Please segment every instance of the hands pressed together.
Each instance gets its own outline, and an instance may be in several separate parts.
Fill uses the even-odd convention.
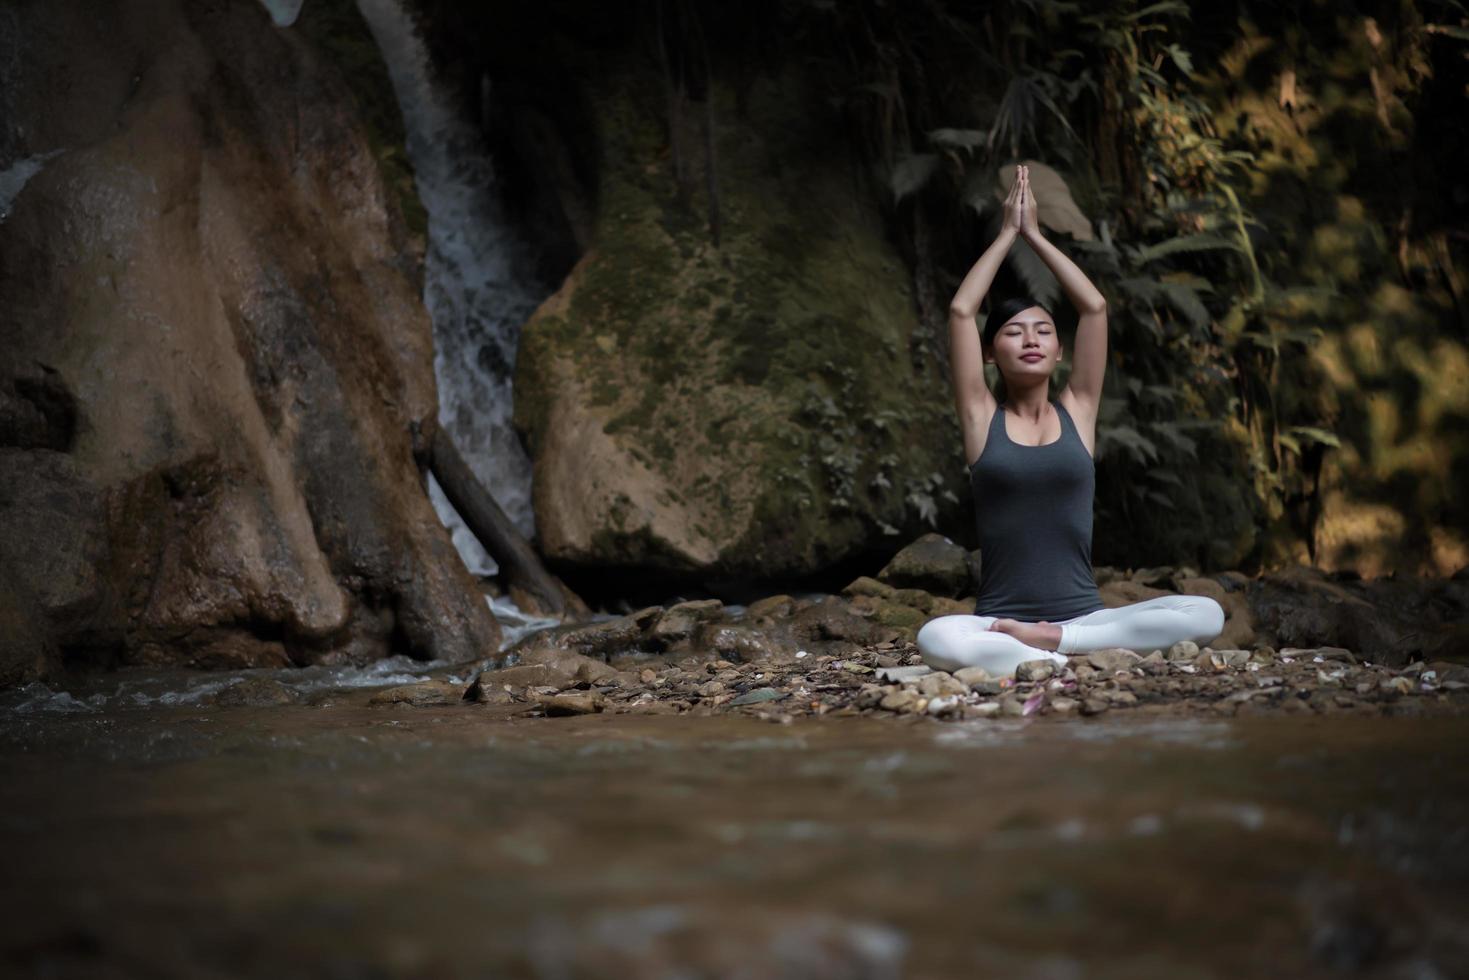
[[[1014,232],[1027,239],[1040,234],[1038,220],[1038,205],[1029,184],[1028,166],[1017,164],[1016,175],[1004,204],[1004,222],[1003,229],[1008,232]]]

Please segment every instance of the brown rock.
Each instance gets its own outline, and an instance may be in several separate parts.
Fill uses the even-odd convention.
[[[605,706],[605,698],[596,692],[563,692],[539,698],[539,703],[548,717],[560,716],[581,715],[601,712]]]
[[[716,599],[680,602],[663,611],[647,632],[648,638],[665,648],[690,637],[696,627],[700,624],[720,617],[723,611],[723,604]]]
[[[417,683],[392,687],[374,693],[368,700],[370,706],[383,706],[401,704],[416,706],[431,706],[456,704],[464,700],[465,690],[459,686],[442,681],[426,681]]]
[[[897,553],[877,576],[880,581],[898,588],[920,589],[938,596],[958,597],[972,590],[972,582],[964,549],[941,535],[931,532],[921,537]]]

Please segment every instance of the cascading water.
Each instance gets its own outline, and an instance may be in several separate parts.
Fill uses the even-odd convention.
[[[510,228],[498,199],[495,171],[478,130],[464,119],[436,79],[426,48],[401,0],[358,0],[358,6],[373,34],[388,70],[404,120],[407,151],[429,222],[424,301],[433,323],[441,424],[445,426],[473,470],[521,533],[531,538],[534,527],[530,498],[531,464],[510,424],[513,369],[520,327],[550,290],[530,271],[529,248]],[[430,492],[436,509],[470,571],[493,575],[498,568],[454,511],[436,482],[430,478]]]

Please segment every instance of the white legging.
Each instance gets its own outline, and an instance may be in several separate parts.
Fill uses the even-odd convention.
[[[1147,652],[1187,639],[1202,644],[1215,638],[1222,632],[1225,617],[1221,605],[1211,598],[1189,595],[1166,595],[1114,608],[1103,609],[1054,624],[1062,628],[1057,652],[1032,647],[1005,633],[989,630],[996,617],[959,614],[942,616],[926,622],[915,638],[924,662],[935,669],[950,671],[978,665],[995,677],[1010,674],[1025,660],[1048,659],[1064,665],[1065,655],[1118,647]]]

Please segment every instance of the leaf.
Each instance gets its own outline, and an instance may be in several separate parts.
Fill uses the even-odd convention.
[[[927,134],[930,141],[939,146],[964,149],[972,151],[980,146],[985,142],[987,135],[983,130],[942,128],[931,131]]]
[[[916,154],[905,157],[897,163],[889,180],[896,201],[901,201],[921,188],[930,178],[937,169],[939,158],[936,154]]]
[[[1031,188],[1037,202],[1039,223],[1053,230],[1069,234],[1078,241],[1092,241],[1095,237],[1090,222],[1077,205],[1063,176],[1053,168],[1034,160],[1019,161],[1029,168]],[[1002,196],[1007,195],[1015,178],[1015,166],[1011,165],[1000,168],[999,181]]]
[[[1125,451],[1141,462],[1151,464],[1158,461],[1158,452],[1155,444],[1133,428],[1126,426],[1114,426],[1104,431],[1098,439],[1099,451],[1098,455],[1102,456],[1111,451],[1114,445]]]
[[[1194,331],[1201,332],[1208,327],[1210,320],[1208,311],[1196,292],[1189,286],[1176,282],[1164,281],[1159,284],[1160,292],[1170,306],[1182,316]]]
[[[1283,432],[1280,437],[1283,444],[1289,439],[1298,445],[1293,447],[1299,455],[1299,442],[1324,445],[1334,448],[1340,448],[1341,444],[1339,437],[1328,430],[1317,427],[1305,426],[1292,426]]]
[[[1240,247],[1237,242],[1213,233],[1203,232],[1174,238],[1140,249],[1137,254],[1138,264],[1143,264],[1176,254],[1189,253],[1212,250],[1228,250],[1239,251]]]

